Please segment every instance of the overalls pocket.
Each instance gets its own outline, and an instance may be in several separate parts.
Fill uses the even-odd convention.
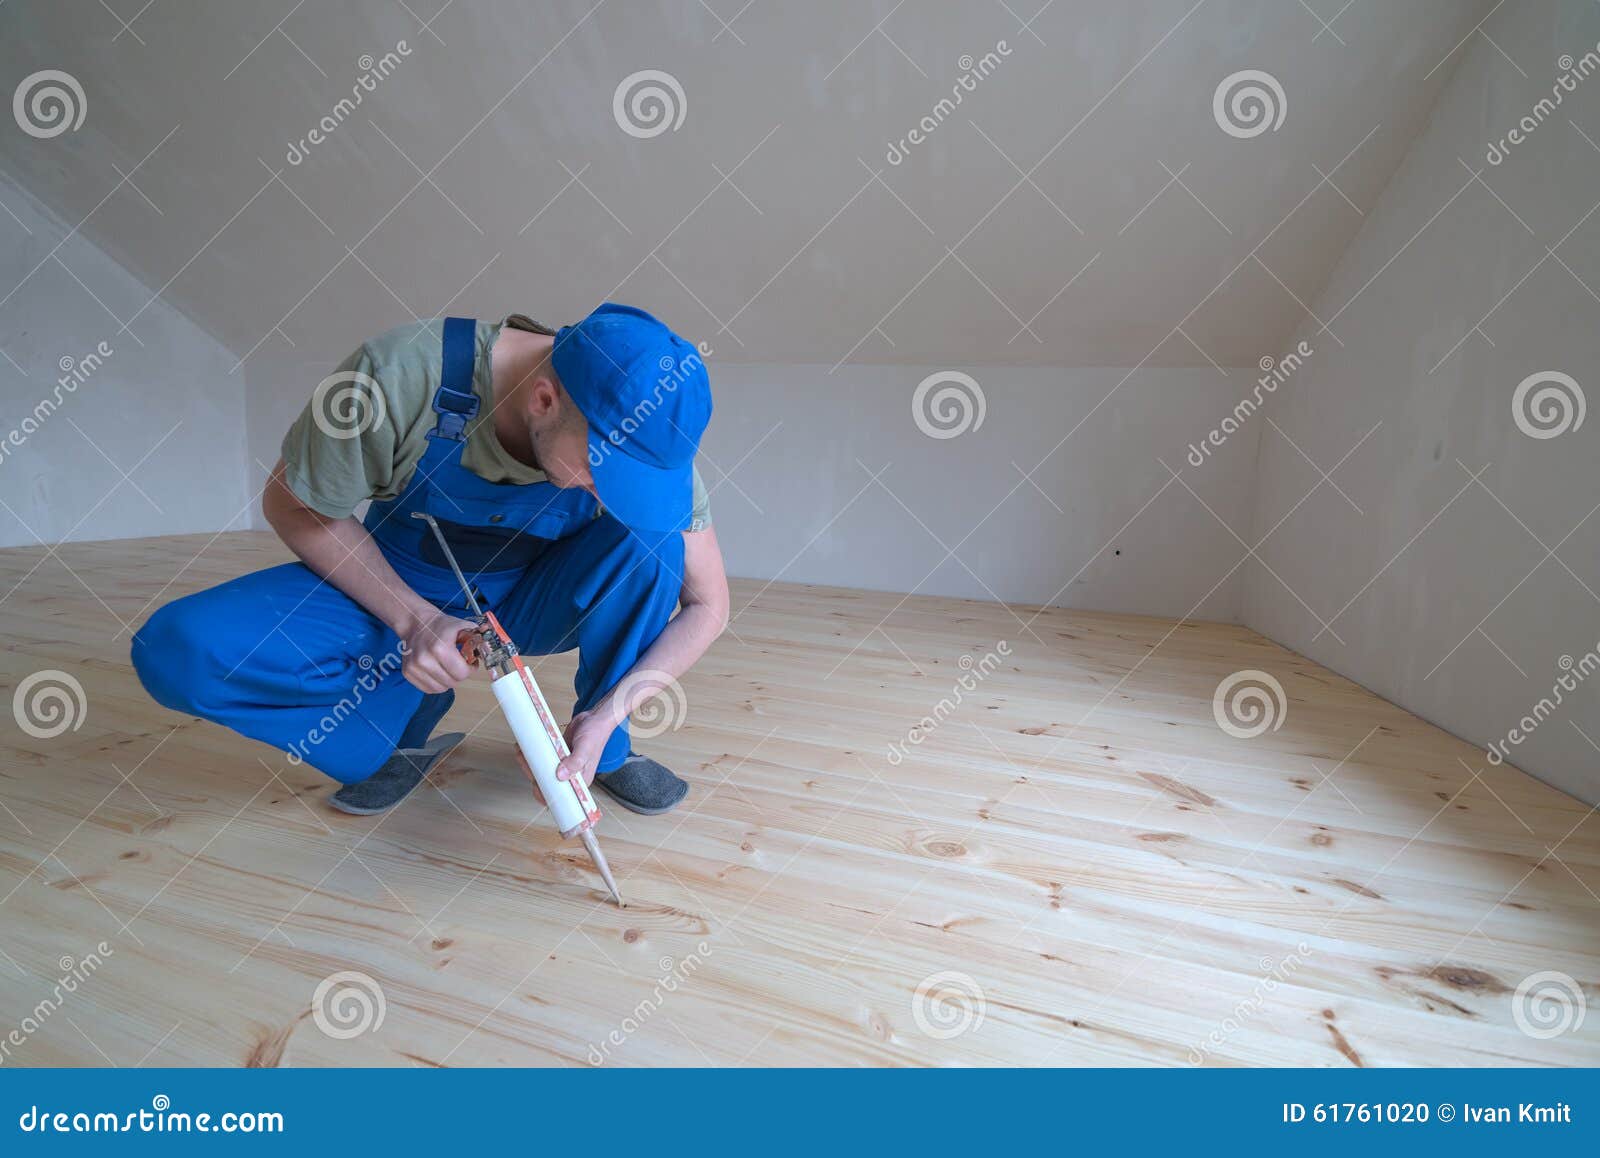
[[[486,573],[523,570],[542,557],[556,539],[561,537],[567,522],[565,516],[547,512],[534,518],[523,528],[461,524],[442,517],[436,520],[463,571],[470,573]],[[432,534],[420,538],[420,555],[425,564],[448,569],[449,563]]]

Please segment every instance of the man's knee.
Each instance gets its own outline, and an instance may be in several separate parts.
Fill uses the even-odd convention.
[[[208,709],[206,688],[217,682],[216,657],[212,634],[215,627],[204,606],[204,592],[174,600],[156,611],[134,636],[131,648],[132,663],[143,686],[157,702],[172,710],[193,714],[205,714]]]
[[[593,568],[590,575],[598,580],[592,592],[593,598],[601,598],[610,590],[621,588],[640,593],[659,587],[675,595],[681,589],[684,554],[682,534],[677,533],[659,534],[643,533],[624,527],[614,519],[602,518],[585,533],[594,537],[591,549],[602,565]]]

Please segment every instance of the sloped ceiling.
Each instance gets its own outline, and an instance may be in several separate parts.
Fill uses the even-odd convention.
[[[560,323],[609,298],[645,304],[729,361],[1245,365],[1280,350],[1425,118],[1487,3],[1200,0],[1080,3],[794,0],[582,0],[359,0],[217,4],[188,0],[12,0],[0,8],[0,75],[8,93],[43,68],[69,72],[85,94],[81,127],[41,138],[0,117],[0,166],[234,351],[348,348],[356,339],[419,315],[522,311]],[[1220,129],[1212,99],[1222,79],[1247,68],[1270,73],[1284,91],[1281,126],[1249,138]],[[669,73],[683,91],[681,124],[651,137],[624,132],[613,105],[620,82],[643,69]],[[925,116],[934,126],[919,144],[906,139]],[[318,144],[305,139],[325,117],[333,127]]]

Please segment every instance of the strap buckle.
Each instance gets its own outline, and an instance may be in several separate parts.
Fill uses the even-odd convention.
[[[467,423],[475,416],[479,407],[476,395],[466,399],[442,386],[434,395],[432,408],[438,416],[434,430],[436,436],[455,441],[464,441]]]
[[[436,436],[455,441],[464,441],[467,423],[478,413],[480,402],[472,388],[473,370],[476,357],[476,323],[469,318],[447,317],[444,322],[442,336],[441,383],[433,398],[432,408],[438,416],[434,432]]]

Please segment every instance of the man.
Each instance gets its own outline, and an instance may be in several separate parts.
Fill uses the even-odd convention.
[[[301,561],[251,574],[161,607],[135,636],[131,656],[145,688],[164,706],[213,720],[303,759],[343,784],[329,802],[348,813],[373,814],[394,806],[463,735],[432,735],[471,670],[456,648],[459,635],[472,625],[458,584],[419,511],[434,515],[474,590],[526,655],[578,649],[577,699],[559,777],[583,776],[633,812],[661,814],[683,800],[689,786],[664,766],[630,750],[627,719],[636,706],[695,663],[725,626],[729,600],[723,563],[694,458],[712,409],[707,373],[697,350],[643,310],[607,303],[577,324],[554,331],[518,314],[494,324],[453,317],[400,327],[364,344],[324,382],[288,433],[263,495],[263,515]]]

